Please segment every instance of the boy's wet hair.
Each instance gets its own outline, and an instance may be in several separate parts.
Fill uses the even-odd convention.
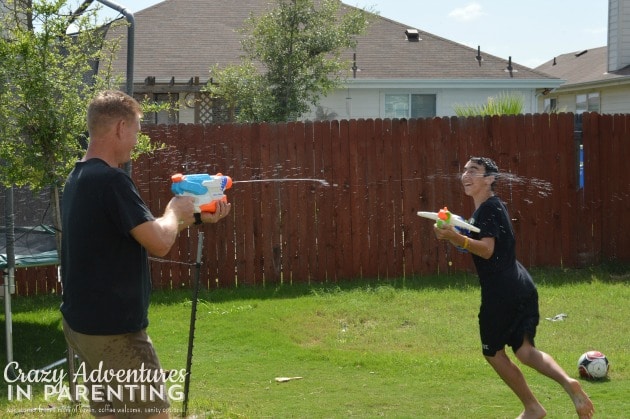
[[[476,164],[481,165],[485,168],[485,176],[492,175],[499,175],[499,170],[497,165],[492,159],[485,157],[470,157],[469,160]]]
[[[495,181],[492,181],[491,188],[494,192],[496,184],[496,180],[499,176],[499,170],[497,165],[492,159],[485,157],[470,157],[469,160],[474,163],[483,166],[485,169],[484,177],[485,176],[495,175]]]

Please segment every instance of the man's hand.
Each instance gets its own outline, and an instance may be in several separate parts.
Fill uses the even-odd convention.
[[[174,196],[168,203],[165,211],[165,215],[170,213],[174,214],[175,218],[178,220],[178,224],[187,226],[194,223],[194,198],[191,196]]]
[[[216,201],[216,209],[214,213],[202,212],[201,215],[201,219],[203,223],[215,223],[224,218],[228,215],[231,209],[231,204],[226,202],[220,201]]]

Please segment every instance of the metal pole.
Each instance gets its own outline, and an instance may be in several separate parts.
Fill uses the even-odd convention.
[[[4,280],[3,288],[5,304],[5,326],[6,348],[7,364],[11,364],[13,359],[12,315],[11,300],[12,294],[15,290],[15,281],[14,277],[15,271],[15,249],[14,245],[15,241],[14,224],[14,200],[13,187],[9,187],[5,189],[5,209],[6,231],[7,276]],[[12,367],[10,367],[8,373],[15,375]]]
[[[128,31],[127,54],[126,83],[126,93],[131,96],[133,96],[133,80],[134,60],[135,28],[135,20],[134,15],[125,8],[125,7],[108,0],[97,0],[98,2],[119,12],[124,15],[129,24]]]
[[[119,12],[124,15],[129,24],[128,29],[127,56],[126,81],[126,92],[129,96],[133,96],[134,89],[133,84],[134,57],[135,51],[135,19],[133,14],[124,7],[108,0],[97,0],[98,2]],[[131,160],[124,164],[123,168],[128,175],[131,176],[132,168]]]
[[[188,347],[186,369],[184,388],[184,399],[183,404],[182,417],[186,417],[188,408],[188,400],[190,381],[191,369],[193,353],[193,347],[195,327],[197,306],[198,297],[200,285],[200,276],[203,241],[204,233],[199,231],[198,241],[197,256],[195,267],[194,287],[193,292],[189,333]]]
[[[95,0],[98,2],[121,13],[125,17],[129,24],[128,31],[126,80],[126,93],[131,96],[133,96],[133,78],[135,47],[135,20],[134,15],[123,6],[108,0]],[[75,21],[76,17],[80,15],[92,4],[94,0],[85,0],[72,15],[69,21],[70,24]]]

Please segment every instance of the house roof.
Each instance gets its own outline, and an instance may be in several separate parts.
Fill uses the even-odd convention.
[[[179,82],[197,76],[204,84],[209,77],[209,69],[216,64],[220,66],[238,62],[242,52],[240,45],[241,35],[237,32],[251,14],[261,14],[273,8],[274,4],[269,0],[166,0],[134,14],[135,26],[134,83],[142,82],[148,76],[155,76],[157,82],[174,78]],[[405,32],[410,26],[377,15],[365,34],[359,37],[356,51],[345,51],[343,58],[351,61],[356,52],[357,80],[383,81],[396,79],[413,80],[482,80],[494,80],[509,83],[513,81],[535,81],[536,87],[556,87],[563,82],[559,78],[512,62],[513,72],[507,71],[508,59],[494,56],[481,52],[481,63],[476,59],[477,50],[418,29],[419,41],[408,41]],[[123,74],[126,67],[126,43],[122,42],[114,67]],[[109,32],[125,35],[126,29],[120,27]],[[348,75],[351,79],[354,73],[349,69]]]
[[[357,73],[357,78],[388,79],[495,79],[499,80],[522,79],[547,79],[552,77],[512,62],[512,74],[507,69],[510,58],[500,58],[481,51],[481,64],[477,59],[477,50],[393,20],[379,16],[370,25],[366,33],[358,38],[357,53],[357,66],[362,70]],[[420,40],[416,42],[408,41],[405,35],[406,29],[417,29]]]
[[[625,67],[617,71],[607,72],[608,62],[608,48],[604,46],[596,48],[568,53],[555,57],[551,60],[537,67],[536,70],[566,80],[566,83],[562,85],[559,89],[571,89],[580,87],[591,84],[599,84],[613,82],[626,81],[630,84],[630,66]]]

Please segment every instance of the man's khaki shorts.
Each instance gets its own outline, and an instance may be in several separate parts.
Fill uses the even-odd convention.
[[[129,334],[101,336],[97,335],[86,335],[73,331],[64,320],[63,329],[67,343],[79,357],[80,363],[76,369],[78,401],[89,400],[92,415],[97,416],[116,415],[117,418],[137,418],[154,415],[169,410],[169,405],[165,378],[151,340],[144,330]]]

